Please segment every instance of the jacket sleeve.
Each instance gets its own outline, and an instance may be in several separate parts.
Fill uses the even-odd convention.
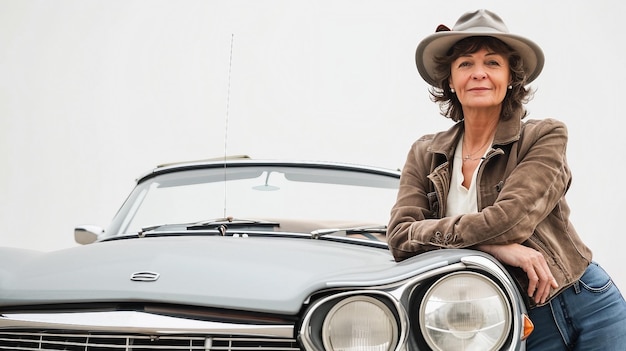
[[[430,187],[428,176],[430,168],[430,162],[425,155],[432,136],[426,136],[416,141],[410,149],[402,171],[396,202],[392,209],[387,235],[388,246],[397,262],[420,253],[440,248],[425,241],[419,241],[412,238],[412,223],[423,223],[436,215],[432,213],[428,196]]]
[[[397,201],[391,212],[388,235],[389,248],[397,261],[401,260],[424,251],[440,248],[466,248],[481,244],[493,244],[524,243],[533,233],[535,228],[555,207],[569,187],[571,176],[566,160],[567,131],[564,123],[551,119],[527,122],[523,131],[524,137],[518,142],[519,156],[516,166],[504,181],[502,188],[495,202],[478,212],[455,217],[447,217],[439,219],[427,219],[423,214],[426,207],[424,192],[428,184],[421,169],[426,165],[420,164],[421,157],[415,153],[420,149],[413,147],[409,155],[403,171]],[[501,155],[497,157],[517,157],[517,155]]]

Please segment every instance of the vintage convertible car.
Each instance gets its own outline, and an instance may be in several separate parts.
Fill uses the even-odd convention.
[[[91,226],[76,227],[75,240],[82,245],[54,252],[40,252],[21,249],[0,249],[0,350],[225,350],[236,351],[290,350],[365,351],[418,350],[525,350],[524,340],[532,330],[523,298],[507,271],[489,255],[473,250],[436,250],[396,264],[384,240],[389,211],[395,199],[400,176],[398,171],[338,163],[255,160],[243,156],[215,160],[162,165],[142,176],[106,230]]]

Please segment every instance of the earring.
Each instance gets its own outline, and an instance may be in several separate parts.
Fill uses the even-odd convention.
[[[510,90],[512,90],[512,85],[509,85],[508,88]]]
[[[454,94],[456,93],[454,92],[456,92],[454,88],[450,88],[450,92]]]

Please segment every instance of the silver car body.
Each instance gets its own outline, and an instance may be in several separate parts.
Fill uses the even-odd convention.
[[[496,322],[501,331],[491,345],[503,350],[524,350],[525,304],[507,271],[489,255],[473,250],[436,250],[396,264],[388,250],[384,239],[384,225],[398,185],[399,172],[363,166],[316,162],[259,161],[238,158],[160,166],[137,179],[137,185],[106,230],[88,226],[76,228],[76,241],[87,244],[50,253],[1,247],[0,251],[0,350],[389,350],[427,350],[462,341],[466,351],[480,346],[473,341],[482,331],[462,333],[427,328],[426,314],[432,312],[424,306],[435,285],[449,276],[472,280],[498,291],[506,321]],[[358,335],[357,323],[331,321],[333,313],[349,319],[352,314],[340,310],[343,305],[371,309],[372,321],[379,312],[388,319],[379,342],[375,337],[335,335],[328,331],[346,328],[348,334]],[[242,189],[253,189],[263,196],[277,197],[266,202],[226,184],[246,181]],[[288,182],[300,183],[299,194],[278,194],[295,189]],[[431,310],[456,302],[436,300]],[[490,312],[486,309],[479,314],[485,324]],[[215,183],[216,188],[198,190],[206,183]],[[315,186],[332,185],[329,194]],[[441,341],[443,335],[452,335],[453,341]],[[181,200],[175,196],[187,192]],[[455,318],[465,313],[454,312]]]

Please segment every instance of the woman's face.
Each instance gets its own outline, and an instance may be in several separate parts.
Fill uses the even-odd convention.
[[[464,109],[488,109],[501,106],[511,79],[509,65],[507,58],[488,49],[481,49],[474,53],[462,55],[452,62],[451,68],[450,87],[455,89],[456,95]]]

